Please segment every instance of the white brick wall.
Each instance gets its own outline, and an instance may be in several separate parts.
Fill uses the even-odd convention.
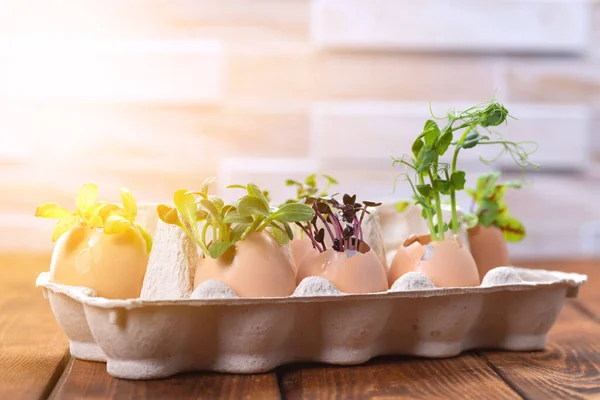
[[[415,1],[407,0],[314,0],[311,12],[311,31],[313,39],[319,46],[330,48],[393,49],[424,50],[483,51],[582,52],[585,48],[590,28],[589,11],[588,1],[483,0],[456,0],[452,1],[438,0]]]

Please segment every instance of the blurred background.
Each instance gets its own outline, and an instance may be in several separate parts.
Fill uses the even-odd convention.
[[[302,178],[313,172],[327,173],[341,181],[338,190],[356,193],[363,199],[389,201],[409,196],[408,188],[400,180],[394,193],[394,180],[401,170],[392,167],[390,156],[406,153],[429,115],[429,102],[437,114],[478,104],[495,96],[518,118],[499,130],[509,139],[538,141],[539,149],[533,158],[542,168],[526,176],[531,185],[506,195],[514,214],[525,222],[529,235],[525,241],[512,247],[514,258],[565,258],[594,256],[600,254],[600,28],[600,4],[591,0],[180,0],[2,0],[0,8],[0,251],[51,251],[51,222],[32,217],[37,205],[50,200],[73,208],[76,191],[86,180],[99,184],[103,198],[118,200],[118,186],[128,187],[140,201],[169,202],[178,188],[196,188],[206,176],[218,176],[218,186],[252,181],[271,191],[276,201],[292,194],[283,184],[285,178]],[[472,183],[478,174],[487,170],[472,153],[462,160]],[[510,178],[518,174],[507,158],[493,164]]]

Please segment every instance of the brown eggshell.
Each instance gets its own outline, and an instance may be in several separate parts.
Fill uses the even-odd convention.
[[[292,295],[296,287],[293,257],[289,248],[280,246],[273,236],[265,231],[250,233],[244,240],[239,242],[219,259],[214,259],[207,257],[199,260],[194,279],[194,288],[208,279],[213,279],[225,282],[239,297],[283,297]]]
[[[303,258],[310,252],[318,252],[313,246],[311,239],[307,237],[302,238],[297,238],[290,241],[290,245],[294,260],[294,269],[296,273],[300,265]]]
[[[460,238],[448,236],[443,242],[430,242],[426,236],[420,239],[429,244],[424,245],[418,240],[407,240],[408,247],[401,247],[395,255],[388,272],[388,282],[390,286],[401,276],[408,272],[422,272],[438,287],[457,287],[476,286],[480,284],[479,274],[474,259]],[[432,255],[430,259],[424,260],[427,246],[431,246],[430,251]]]
[[[112,299],[122,299],[139,298],[149,258],[146,252],[146,246],[143,238],[138,231],[132,228],[121,234],[105,234],[100,230],[88,227],[76,227],[63,234],[57,241],[52,257],[50,269],[50,279],[54,282],[68,285],[88,287],[96,291],[97,296]]]
[[[480,283],[479,275],[475,261],[467,248],[459,237],[453,237],[449,236],[442,242],[431,242],[428,246],[432,247],[432,255],[428,260],[422,259],[418,266],[418,270],[422,272],[438,287],[459,287],[478,286]]]
[[[468,237],[471,253],[476,263],[480,277],[484,277],[491,269],[501,266],[510,266],[509,253],[507,243],[500,229],[494,226],[486,227],[478,224],[475,228],[468,230]]]
[[[383,292],[388,289],[385,269],[376,253],[372,249],[364,253],[357,252],[349,257],[345,252],[339,252],[330,248],[322,253],[311,253],[304,258],[298,271],[297,280],[297,284],[305,278],[309,276],[321,276],[327,279],[342,292],[349,293],[368,293]]]
[[[418,241],[412,241],[406,248],[403,244],[397,251],[391,263],[387,274],[388,282],[388,286],[391,287],[395,281],[403,275],[409,272],[418,271],[418,266],[425,253],[425,247]]]

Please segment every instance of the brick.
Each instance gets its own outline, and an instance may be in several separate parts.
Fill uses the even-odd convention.
[[[76,0],[53,0],[51,4],[45,4],[29,0],[4,0],[0,6],[0,34],[27,35],[36,32],[42,35],[61,33],[89,37],[170,38],[187,38],[194,37],[219,40],[232,44],[278,42],[295,42],[306,41],[308,37],[309,0],[289,1],[267,0],[254,1],[250,3],[244,0],[222,0],[217,2],[209,0],[89,0],[84,4]]]
[[[514,59],[506,63],[506,95],[509,100],[521,102],[571,103],[586,103],[595,102],[600,104],[600,61],[594,63],[590,61],[552,58],[554,59]]]
[[[117,41],[82,40],[41,42],[10,39],[0,43],[0,100],[72,101],[103,102],[177,102],[214,103],[221,95],[222,51],[217,42],[201,41]]]
[[[407,102],[325,102],[314,105],[311,115],[311,154],[316,158],[322,160],[349,160],[356,159],[379,160],[380,163],[389,162],[391,156],[400,157],[405,153],[409,153],[414,137],[422,131],[423,124],[429,117],[429,105],[425,103]],[[507,139],[518,141],[537,141],[539,149],[531,158],[548,168],[573,169],[584,169],[588,167],[591,155],[589,147],[591,131],[590,111],[587,107],[524,104],[506,105],[519,120],[509,122],[508,126],[496,129]],[[479,154],[489,159],[498,153],[490,146],[478,151],[464,151],[460,158],[463,166],[479,166]],[[450,108],[463,109],[474,103],[452,104],[437,103],[433,105],[434,115],[443,115]],[[514,164],[507,155],[493,165],[502,168],[510,168]],[[566,151],[565,132],[569,132],[568,151]]]
[[[259,48],[255,46],[241,51],[232,52],[228,55],[226,71],[226,80],[225,95],[227,99],[240,100],[252,100],[256,99],[286,101],[310,100],[316,91],[314,73],[314,61],[312,49],[306,46],[264,47]]]
[[[359,1],[316,0],[312,3],[311,18],[311,34],[316,44],[328,48],[373,49],[483,51],[581,52],[585,50],[590,26],[588,1],[563,1],[542,2],[529,0],[484,2],[462,0],[450,2],[440,0],[423,2],[388,0]]]
[[[503,83],[496,80],[497,67],[495,61],[474,57],[458,57],[442,55],[409,55],[398,53],[323,52],[316,55],[315,68],[316,89],[321,100],[356,100],[360,99],[429,101],[450,100],[465,100],[475,98],[485,98],[493,94]]]

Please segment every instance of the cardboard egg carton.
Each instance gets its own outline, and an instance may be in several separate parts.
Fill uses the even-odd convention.
[[[480,286],[465,288],[436,288],[424,274],[413,272],[401,276],[387,292],[367,294],[344,294],[322,277],[308,277],[301,282],[292,296],[277,298],[240,298],[226,285],[217,281],[206,281],[193,290],[193,265],[198,253],[185,236],[154,219],[149,228],[155,239],[141,297],[137,299],[115,300],[96,297],[94,291],[88,288],[68,286],[50,282],[49,273],[41,273],[37,281],[49,301],[58,323],[69,338],[71,355],[82,360],[106,361],[108,373],[116,377],[130,379],[151,379],[165,377],[181,372],[201,370],[234,373],[255,373],[268,371],[282,364],[311,361],[342,365],[362,363],[378,355],[402,355],[432,357],[452,357],[468,349],[487,348],[530,351],[544,349],[547,336],[567,297],[577,297],[579,287],[586,281],[586,275],[511,267],[494,268],[484,277]]]

